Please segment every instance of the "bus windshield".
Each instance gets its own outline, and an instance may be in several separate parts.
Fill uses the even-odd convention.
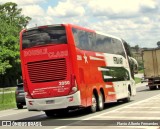
[[[66,44],[67,42],[65,27],[63,26],[50,26],[52,27],[33,28],[35,29],[27,30],[27,31],[23,33],[22,38],[22,49],[30,48],[33,47],[41,45],[52,44]]]

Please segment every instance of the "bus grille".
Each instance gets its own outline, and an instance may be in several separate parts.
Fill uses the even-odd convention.
[[[44,61],[32,62],[27,64],[30,81],[33,83],[44,82],[56,81],[59,80],[64,80],[66,77],[67,76],[66,61],[65,59],[56,59],[52,60],[48,60]]]

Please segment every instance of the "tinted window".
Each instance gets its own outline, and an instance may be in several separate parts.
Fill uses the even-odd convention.
[[[97,49],[96,47],[97,51],[107,53],[113,53],[111,54],[115,53],[113,51],[112,39],[109,37],[97,34],[96,37],[96,45]]]
[[[102,75],[105,82],[109,82],[120,81],[125,81],[131,79],[129,78],[129,74],[128,70],[123,67],[101,67],[104,68],[109,69],[106,71],[102,71]]]
[[[116,54],[121,55],[125,57],[125,54],[122,43],[120,40],[110,37],[102,35],[89,32],[85,32],[87,31],[80,30],[73,28],[72,30],[76,46],[81,49],[86,50],[94,51],[99,52],[107,53],[112,54]]]
[[[30,30],[29,30],[23,33],[22,40],[22,47],[23,49],[28,48],[39,45],[52,44],[62,44],[67,43],[67,41],[65,27],[61,26],[53,26],[51,27],[42,28],[38,28]]]
[[[79,48],[85,50],[92,50],[93,45],[95,40],[94,39],[94,33],[88,32],[81,30],[80,30],[73,28],[72,30],[74,37],[75,45]]]
[[[125,58],[125,54],[124,49],[122,45],[122,42],[120,40],[112,38],[112,43],[114,50],[113,48],[113,53],[124,56]]]

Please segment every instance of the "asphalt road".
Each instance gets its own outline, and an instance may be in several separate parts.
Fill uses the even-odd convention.
[[[132,101],[128,103],[121,103],[123,102],[106,104],[104,109],[105,110],[94,113],[91,114],[87,112],[87,110],[82,109],[84,110],[73,111],[67,114],[65,114],[61,116],[56,116],[53,118],[49,118],[43,113],[45,112],[28,112],[26,108],[21,110],[15,109],[4,111],[0,111],[0,120],[22,120],[27,121],[29,120],[34,121],[38,121],[42,122],[42,125],[47,125],[47,127],[38,127],[36,128],[55,129],[53,128],[59,129],[64,128],[68,129],[77,128],[84,129],[97,128],[95,129],[102,128],[108,129],[113,128],[117,129],[126,128],[150,128],[157,129],[160,127],[156,126],[131,126],[125,125],[125,121],[120,121],[122,120],[140,120],[141,123],[144,120],[149,120],[149,121],[153,120],[157,122],[156,120],[160,120],[160,103],[159,105],[160,99],[160,90],[155,90],[151,91],[146,87],[146,83],[144,83],[142,84],[137,85],[137,95],[133,97],[132,96]],[[111,126],[114,124],[119,124],[119,126]],[[21,127],[11,127],[16,129],[19,128],[23,128]],[[115,121],[107,121],[109,120],[117,120]],[[34,129],[37,127],[29,127]],[[135,124],[139,124],[139,121],[138,122]],[[129,122],[133,122],[131,121],[126,121]],[[8,127],[4,127],[2,128],[6,128]]]

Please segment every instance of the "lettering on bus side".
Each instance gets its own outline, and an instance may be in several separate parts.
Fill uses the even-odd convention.
[[[113,60],[114,64],[123,64],[123,59],[120,57],[113,57]]]
[[[68,51],[58,51],[56,52],[49,52],[48,55],[49,58],[61,57],[68,56]]]
[[[40,49],[32,50],[24,51],[24,57],[31,56],[44,55],[48,53],[48,49],[46,48],[42,49]]]

